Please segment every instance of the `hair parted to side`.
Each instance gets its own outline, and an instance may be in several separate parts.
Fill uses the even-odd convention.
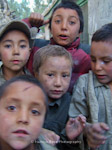
[[[94,41],[97,42],[101,42],[99,41],[106,42],[112,42],[112,23],[109,23],[104,25],[94,33],[92,37],[92,42]]]
[[[64,57],[66,58],[70,61],[71,65],[71,69],[73,65],[72,55],[71,57],[71,55],[64,47],[57,45],[49,45],[45,46],[41,48],[37,51],[36,52],[34,55],[33,64],[33,70],[34,72],[38,72],[39,70],[39,69],[45,61],[47,59],[50,57],[57,57],[55,56]]]
[[[51,24],[53,16],[56,10],[60,8],[64,8],[67,9],[65,8],[71,9],[76,11],[79,17],[80,22],[80,26],[79,33],[83,32],[84,24],[83,14],[81,9],[80,6],[75,3],[75,1],[71,0],[62,0],[61,3],[58,4],[54,9],[50,18],[49,23],[49,27],[51,31]]]
[[[22,76],[13,77],[12,79],[8,80],[2,85],[0,87],[0,100],[2,98],[7,90],[8,87],[12,84],[16,82],[20,82],[19,81],[31,83],[35,85],[40,88],[43,92],[45,96],[45,100],[46,108],[48,108],[48,101],[46,93],[43,87],[39,81],[34,77],[29,75],[20,75]]]

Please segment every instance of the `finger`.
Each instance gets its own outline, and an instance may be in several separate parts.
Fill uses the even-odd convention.
[[[47,21],[46,19],[43,23],[43,25],[45,25],[49,23],[49,18]]]
[[[108,125],[104,123],[100,123],[100,127],[104,130],[109,130],[109,129]]]

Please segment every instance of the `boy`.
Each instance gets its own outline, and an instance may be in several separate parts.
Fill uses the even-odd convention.
[[[69,105],[71,100],[71,96],[70,95],[67,91],[69,87],[72,71],[72,67],[73,63],[71,55],[65,48],[57,45],[49,45],[42,48],[41,48],[35,53],[34,58],[33,66],[34,72],[35,77],[39,80],[45,89],[46,92],[48,97],[49,106],[49,110],[48,110],[44,125],[44,128],[49,130],[43,130],[44,135],[48,137],[45,138],[49,139],[49,138],[55,142],[56,141],[58,142],[60,136],[60,141],[64,141],[57,144],[58,149],[64,150],[68,149],[67,150],[71,148],[72,144],[67,144],[66,140],[68,140],[65,134],[64,133],[65,129],[64,129],[68,120],[68,113]],[[80,125],[78,126],[76,131],[77,137],[82,131],[83,127],[83,123],[85,123],[85,120],[81,116],[77,118],[77,122],[81,122],[82,126],[81,125],[82,129],[78,132],[78,128],[81,126]],[[67,124],[71,127],[74,123],[74,121],[71,121]],[[55,132],[58,136],[54,136],[56,135],[52,132],[48,132],[46,131],[51,130]],[[76,147],[80,145],[78,144],[74,145],[76,146]]]
[[[0,69],[0,85],[6,81],[7,80],[11,79],[12,77],[24,74],[28,74],[28,72],[25,68],[24,66],[25,66],[29,58],[31,48],[32,40],[31,42],[31,37],[30,28],[24,22],[17,20],[13,20],[8,23],[3,27],[1,28],[0,37],[0,52],[1,60],[3,64],[1,68]]]
[[[73,69],[71,81],[69,90],[71,93],[72,89],[72,88],[79,76],[89,71],[91,67],[90,66],[90,58],[88,54],[84,52],[85,51],[80,48],[80,40],[79,36],[83,31],[84,22],[83,24],[83,15],[81,9],[75,2],[67,0],[68,1],[62,2],[55,7],[52,13],[51,17],[49,21],[49,25],[52,36],[52,37],[50,40],[50,44],[52,45],[56,44],[64,47],[69,52],[72,54],[73,61]],[[35,52],[38,48],[37,49],[35,44],[33,49],[27,66],[30,71],[32,72],[32,66],[33,56]],[[36,19],[36,13],[32,14],[30,18],[29,17],[30,23],[31,21],[34,26],[35,21],[36,23],[35,17]],[[38,42],[37,45],[38,47]],[[38,18],[38,15],[37,16]],[[36,43],[36,40],[35,41]]]
[[[112,144],[111,135],[109,139],[109,137],[112,133],[109,131],[112,131],[112,79],[112,23],[110,23],[105,25],[98,30],[93,34],[91,48],[91,61],[92,71],[91,71],[87,74],[80,77],[76,87],[74,87],[74,91],[72,99],[70,106],[69,113],[70,117],[77,117],[78,114],[82,114],[86,117],[88,122],[91,123],[95,123],[92,125],[87,124],[86,128],[85,129],[88,142],[89,146],[92,148],[98,148],[98,150],[112,150]],[[106,135],[108,135],[108,138],[106,138]],[[109,132],[104,132],[107,131]]]
[[[45,93],[43,88],[39,82],[33,77],[25,75],[15,77],[10,80],[6,81],[0,88],[0,150],[41,150],[48,149],[52,150],[56,149],[48,145],[48,147],[45,147],[45,141],[42,142],[38,139],[41,131],[45,116],[47,108],[47,98],[46,93]]]

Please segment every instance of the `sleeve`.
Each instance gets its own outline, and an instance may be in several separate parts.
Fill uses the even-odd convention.
[[[26,23],[30,28],[32,27],[30,23],[28,18],[25,18],[21,20]]]
[[[72,97],[69,110],[69,117],[73,117],[72,118],[76,117],[80,114],[81,114],[88,118],[88,112],[87,97],[87,88],[88,78],[88,74],[87,74],[80,76],[78,80],[76,85],[74,85],[74,88]]]

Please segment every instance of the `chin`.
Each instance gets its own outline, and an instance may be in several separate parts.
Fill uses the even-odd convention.
[[[13,142],[15,143],[11,143],[10,146],[14,149],[19,150],[27,148],[29,145],[28,143],[24,142]]]

